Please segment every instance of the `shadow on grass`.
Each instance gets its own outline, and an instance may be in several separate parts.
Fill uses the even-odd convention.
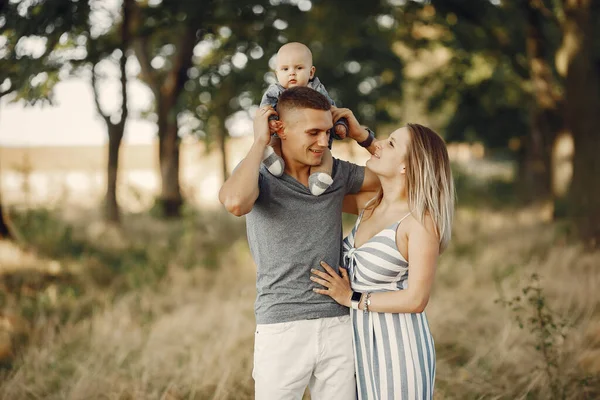
[[[243,219],[236,219],[222,212],[201,212],[195,209],[187,208],[180,220],[162,220],[146,214],[125,215],[123,219],[123,226],[118,228],[108,226],[99,221],[87,221],[83,220],[72,223],[65,221],[58,213],[51,210],[41,208],[28,210],[13,215],[14,222],[24,238],[26,245],[42,256],[66,262],[78,262],[83,266],[89,264],[102,266],[116,276],[130,273],[147,275],[148,283],[158,280],[164,276],[169,266],[173,264],[189,269],[195,267],[216,268],[221,255],[237,240],[245,237],[245,227]],[[98,283],[105,285],[111,282],[98,276]]]
[[[185,207],[183,217],[178,220],[162,220],[147,214],[124,215],[122,228],[110,227],[86,214],[72,222],[65,221],[61,212],[42,208],[11,212],[11,218],[22,239],[22,249],[37,256],[34,261],[28,261],[9,270],[0,270],[0,309],[8,310],[26,320],[30,326],[27,336],[35,335],[35,331],[51,325],[58,328],[68,323],[76,322],[91,315],[97,310],[132,290],[144,287],[158,288],[171,267],[188,269],[197,268],[217,269],[221,262],[221,258],[237,240],[245,239],[245,221],[228,215],[223,212],[204,212]]]

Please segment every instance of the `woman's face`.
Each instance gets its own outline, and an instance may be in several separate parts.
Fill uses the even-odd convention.
[[[380,176],[387,177],[393,177],[404,174],[406,170],[405,166],[408,150],[408,146],[410,142],[410,134],[407,127],[403,127],[391,133],[387,139],[376,142],[376,151],[367,162],[366,166],[375,173]]]

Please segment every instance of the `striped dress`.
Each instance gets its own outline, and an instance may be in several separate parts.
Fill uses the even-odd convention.
[[[435,375],[435,354],[434,343],[425,313],[376,313],[350,309],[353,328],[353,338],[358,396],[360,400],[415,399],[432,399]],[[349,273],[353,290],[359,292],[375,292],[403,290],[407,288],[409,271],[407,262],[397,248],[395,237],[398,226],[408,215],[378,233],[374,237],[358,248],[354,246],[356,232],[362,218],[362,212],[352,231],[343,241],[344,263]]]

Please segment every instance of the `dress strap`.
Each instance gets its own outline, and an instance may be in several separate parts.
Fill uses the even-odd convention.
[[[357,220],[356,224],[357,228],[358,226],[362,220],[363,217],[366,210],[366,208],[364,208],[359,214]]]
[[[410,215],[411,215],[411,212],[408,213],[398,221],[398,225],[399,224],[406,218]]]

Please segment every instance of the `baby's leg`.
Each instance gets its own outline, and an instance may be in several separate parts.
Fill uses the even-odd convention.
[[[310,190],[313,195],[318,196],[325,192],[333,182],[332,176],[333,160],[330,149],[326,149],[323,155],[322,161],[320,165],[311,167],[310,171],[309,182],[308,180]]]
[[[281,142],[280,138],[276,136],[272,136],[269,145],[265,149],[263,155],[263,163],[269,172],[274,176],[279,177],[283,175],[284,169],[284,161],[281,155]]]

